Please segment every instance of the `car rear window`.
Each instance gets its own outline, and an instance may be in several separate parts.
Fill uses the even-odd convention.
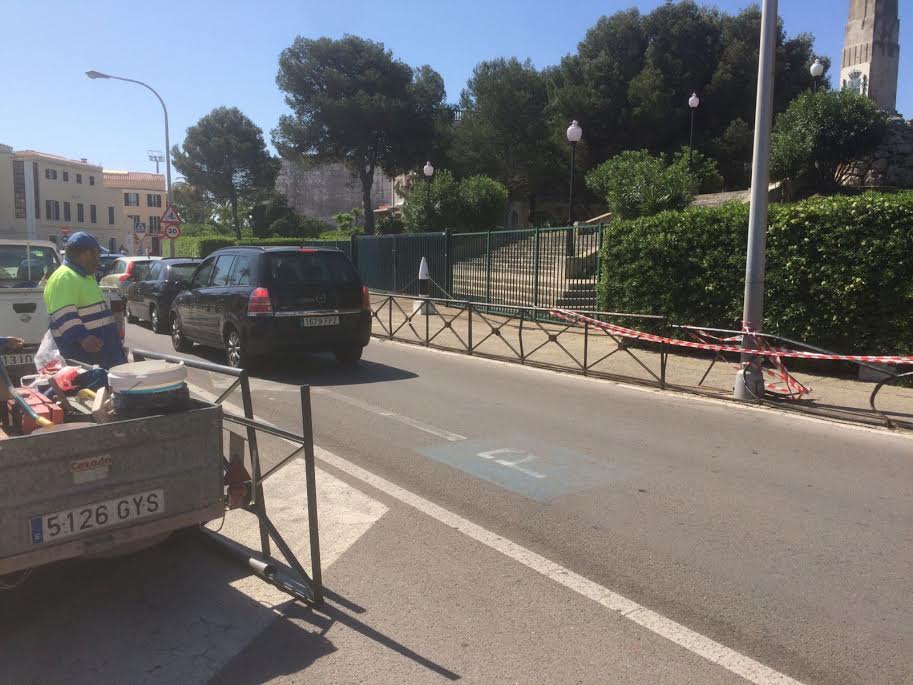
[[[189,281],[199,263],[190,263],[188,264],[181,264],[172,266],[170,272],[172,280],[178,281],[182,280]]]
[[[359,277],[352,264],[343,253],[325,252],[280,252],[267,254],[266,267],[268,280],[272,283],[333,283],[337,284],[359,282]]]
[[[59,261],[55,252],[51,248],[21,245],[1,245],[0,250],[0,287],[8,287],[23,286],[36,283],[46,275],[52,273],[59,265]]]

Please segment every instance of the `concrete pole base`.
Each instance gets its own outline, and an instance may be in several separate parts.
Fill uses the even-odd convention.
[[[420,313],[427,315],[432,315],[438,313],[433,303],[427,300],[415,300],[413,303],[413,314],[421,312]]]
[[[754,366],[750,366],[737,372],[735,381],[734,394],[735,399],[748,402],[760,402],[764,395],[764,383],[763,374]]]

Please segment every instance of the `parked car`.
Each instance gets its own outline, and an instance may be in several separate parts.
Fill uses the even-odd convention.
[[[205,259],[195,271],[185,291],[174,299],[170,320],[173,347],[180,352],[188,352],[194,343],[225,350],[229,366],[246,367],[258,357],[278,352],[301,351],[332,351],[341,365],[356,365],[370,339],[371,313],[368,293],[351,261],[340,251],[326,248],[254,247],[234,247],[220,250]]]
[[[96,272],[96,279],[99,283],[106,274],[116,260],[123,256],[122,254],[104,251],[99,254],[98,266]]]
[[[143,278],[132,283],[127,290],[127,313],[129,321],[145,320],[150,322],[153,330],[158,334],[166,331],[172,302],[181,289],[181,284],[189,281],[201,260],[197,259],[179,258],[177,259],[164,259],[151,263],[146,270]]]
[[[100,281],[100,285],[116,287],[121,297],[126,297],[128,288],[135,282],[144,278],[146,271],[151,264],[161,259],[161,257],[129,256],[119,256],[109,267],[107,271]]]

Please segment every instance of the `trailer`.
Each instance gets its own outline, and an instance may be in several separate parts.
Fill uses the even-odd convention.
[[[5,588],[22,581],[33,568],[69,559],[125,553],[154,543],[181,529],[196,528],[266,581],[304,602],[320,604],[322,593],[309,387],[302,385],[302,434],[285,431],[255,419],[246,371],[198,361],[136,350],[134,360],[159,359],[234,377],[231,387],[214,403],[193,399],[184,411],[98,424],[84,422],[86,417],[50,430],[0,440],[0,580]],[[257,433],[266,433],[282,438],[296,449],[272,468],[271,472],[303,453],[307,477],[306,489],[312,572],[308,574],[266,514]],[[250,550],[202,526],[223,516],[231,509],[243,509],[257,516],[261,543],[260,551]],[[230,411],[222,404],[235,392],[240,390],[243,415]],[[288,566],[271,557],[271,542],[280,550]]]

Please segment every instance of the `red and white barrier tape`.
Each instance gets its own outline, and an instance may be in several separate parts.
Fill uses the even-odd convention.
[[[724,352],[740,353],[746,351],[740,346],[723,344],[694,342],[655,335],[597,320],[575,312],[555,309],[550,311],[551,314],[568,322],[584,323],[621,337],[626,337],[688,348]],[[841,355],[813,352],[807,352],[771,346],[764,349],[749,350],[751,354],[758,356],[842,361],[904,365],[913,365],[913,356],[889,355]]]

